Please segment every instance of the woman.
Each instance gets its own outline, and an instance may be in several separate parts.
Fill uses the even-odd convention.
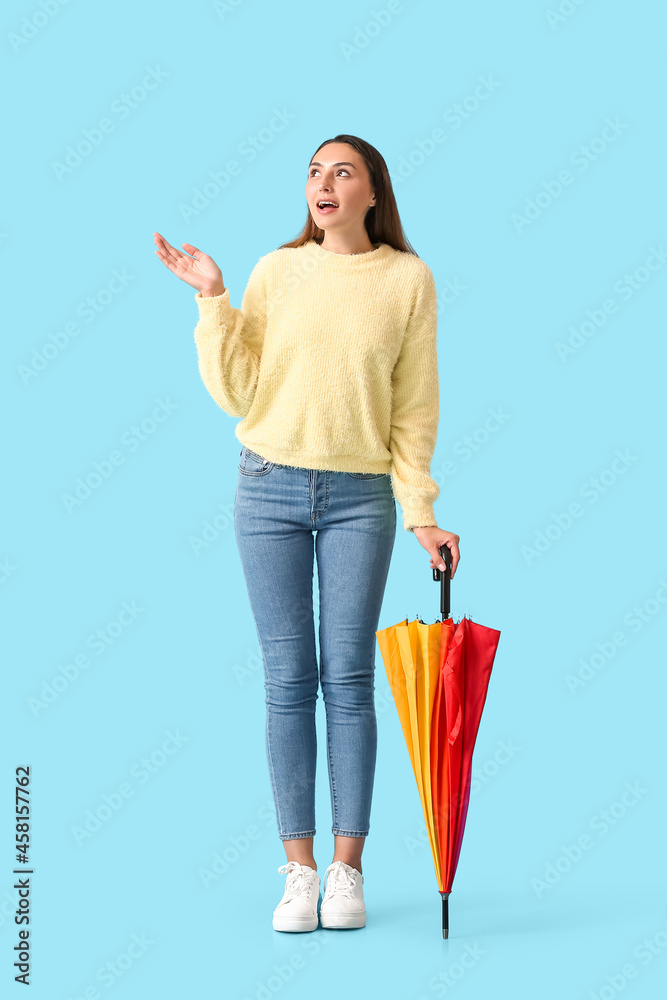
[[[234,431],[242,444],[234,509],[235,533],[263,659],[266,702],[266,749],[278,826],[288,862],[278,870],[287,876],[285,891],[273,914],[274,930],[307,931],[317,928],[320,881],[313,853],[316,752],[315,707],[320,681],[325,705],[334,851],[319,912],[321,927],[360,927],[366,924],[361,856],[369,826],[377,741],[374,695],[375,638],[395,536],[397,498],[402,508],[404,525],[430,554],[430,567],[445,568],[437,548],[446,543],[452,551],[452,577],[459,560],[458,535],[438,528],[432,506],[440,491],[429,473],[438,427],[437,306],[433,274],[405,240],[385,160],[373,146],[352,135],[338,135],[319,146],[309,165],[306,192],[309,215],[299,237],[260,258],[249,279],[240,309],[233,308],[220,270],[211,257],[185,242],[183,254],[155,233],[156,253],[172,272],[195,288],[199,317],[195,332],[200,374],[211,396],[228,415],[243,417]],[[318,676],[312,590],[314,556],[318,566],[320,671]],[[269,203],[276,195],[268,180],[260,193]]]

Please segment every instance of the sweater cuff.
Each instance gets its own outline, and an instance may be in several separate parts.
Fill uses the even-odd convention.
[[[437,521],[434,514],[433,505],[427,502],[415,506],[407,508],[403,508],[403,524],[405,530],[411,530],[415,527],[437,526]]]
[[[227,325],[233,318],[233,311],[230,302],[229,290],[227,287],[222,294],[217,296],[213,296],[203,297],[199,291],[196,293],[195,298],[199,311],[199,315],[201,319],[211,322],[216,325]]]

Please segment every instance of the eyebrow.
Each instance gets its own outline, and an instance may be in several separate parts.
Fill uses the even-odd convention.
[[[355,164],[346,161],[342,161],[333,164],[334,167],[343,165],[347,165],[352,167],[356,169]],[[322,166],[324,165],[316,161],[312,161],[309,166]]]

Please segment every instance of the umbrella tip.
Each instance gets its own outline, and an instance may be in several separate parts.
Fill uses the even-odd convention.
[[[448,938],[449,926],[448,900],[449,898],[450,892],[441,891],[442,903],[442,931],[444,940]]]

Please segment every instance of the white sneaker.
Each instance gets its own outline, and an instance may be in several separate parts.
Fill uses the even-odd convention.
[[[273,930],[294,932],[315,930],[318,926],[318,907],[320,884],[320,879],[316,870],[308,866],[292,861],[278,868],[279,873],[287,875],[285,892],[273,915]]]
[[[358,870],[341,861],[336,861],[329,866],[325,873],[326,887],[320,909],[320,923],[323,928],[357,928],[366,926],[366,913],[363,895],[363,877]]]

